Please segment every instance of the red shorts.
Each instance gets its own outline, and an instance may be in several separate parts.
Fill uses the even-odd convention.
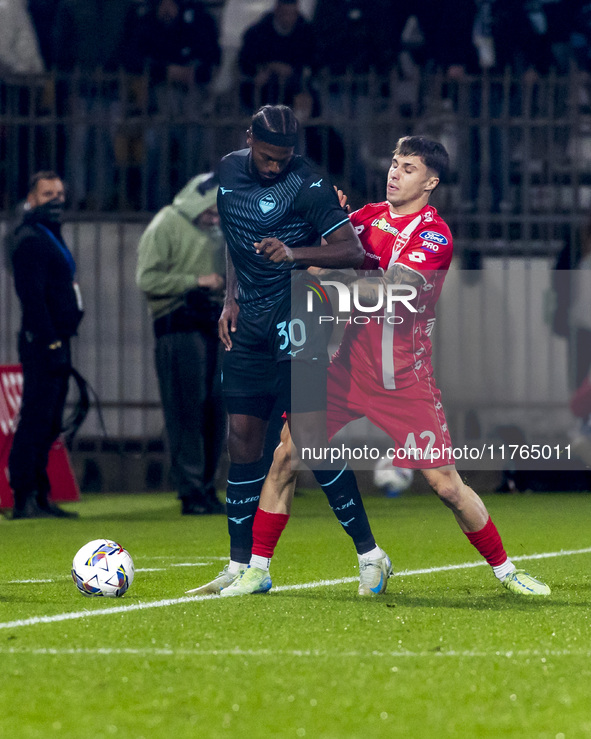
[[[451,448],[451,441],[441,400],[441,394],[432,377],[421,380],[406,388],[398,390],[387,390],[372,383],[362,386],[355,382],[350,370],[337,361],[330,364],[328,375],[327,427],[329,439],[351,421],[365,417],[389,436],[392,443],[387,455],[393,457],[393,466],[417,469],[433,469],[454,463]]]

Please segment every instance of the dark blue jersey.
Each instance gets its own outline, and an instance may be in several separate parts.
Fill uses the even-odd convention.
[[[251,168],[250,149],[232,152],[221,160],[219,172],[218,208],[224,233],[237,277],[241,310],[248,314],[258,313],[269,309],[290,293],[290,273],[297,265],[290,263],[274,263],[256,253],[254,244],[266,237],[276,237],[289,247],[318,246],[322,238],[349,221],[340,204],[331,182],[306,159],[296,155],[278,178],[270,183],[263,183]]]

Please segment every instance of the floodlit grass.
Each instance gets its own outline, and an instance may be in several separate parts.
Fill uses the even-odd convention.
[[[307,491],[295,500],[294,513],[277,551],[272,570],[275,588],[267,595],[224,600],[185,597],[184,591],[214,577],[224,564],[228,544],[225,517],[181,517],[173,495],[86,496],[76,507],[82,515],[79,520],[0,521],[0,737],[161,739],[193,737],[301,737],[516,738],[572,739],[591,736],[590,562],[591,552],[573,552],[591,547],[591,497],[584,494],[487,496],[485,500],[511,556],[525,558],[517,564],[548,582],[554,591],[547,599],[521,600],[502,589],[487,566],[463,567],[480,559],[439,501],[425,496],[365,499],[377,540],[390,554],[397,572],[384,596],[361,600],[356,594],[356,559],[352,545],[338,526],[321,493]],[[114,538],[131,551],[138,572],[130,591],[121,599],[86,599],[78,593],[68,574],[74,552],[90,539]],[[531,555],[563,552],[557,556],[528,560]]]

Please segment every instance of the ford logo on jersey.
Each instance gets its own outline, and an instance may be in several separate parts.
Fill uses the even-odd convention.
[[[448,244],[447,238],[441,234],[431,231],[425,231],[420,234],[420,238],[429,241],[442,245]]]
[[[266,214],[275,208],[277,204],[274,198],[271,194],[266,194],[259,202],[259,206],[264,214]]]

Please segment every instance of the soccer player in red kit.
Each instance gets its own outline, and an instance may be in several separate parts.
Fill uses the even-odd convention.
[[[524,595],[548,595],[550,588],[523,570],[518,570],[506,555],[501,538],[480,497],[462,480],[453,463],[452,446],[439,391],[433,376],[431,334],[435,321],[435,308],[452,256],[452,234],[428,199],[448,168],[448,155],[442,144],[420,136],[408,136],[398,140],[387,179],[386,202],[367,205],[349,216],[366,252],[362,270],[383,270],[381,280],[370,277],[356,281],[358,305],[329,368],[327,421],[329,438],[351,421],[365,416],[392,438],[396,466],[420,469],[437,495],[453,513],[463,533],[490,565],[501,584],[513,593]],[[291,468],[289,435],[284,431],[254,521],[251,567],[221,595],[240,595],[255,592],[257,576],[268,576],[270,559],[289,512],[296,474]],[[385,297],[399,290],[398,300],[386,302]],[[386,303],[386,310],[370,312],[379,303]],[[275,525],[281,516],[282,527]]]

